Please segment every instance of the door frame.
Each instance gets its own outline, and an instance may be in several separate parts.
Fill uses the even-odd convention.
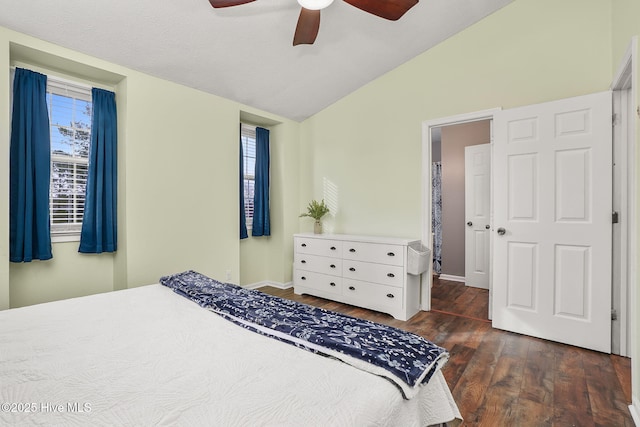
[[[422,243],[431,251],[433,250],[432,227],[432,198],[431,175],[432,151],[432,128],[466,123],[485,120],[491,120],[491,124],[495,113],[501,110],[500,107],[491,109],[457,115],[424,121],[422,123],[422,212],[421,216],[422,232]],[[432,268],[432,262],[430,262],[429,267],[421,276],[421,310],[427,311],[431,311],[431,288],[433,283]],[[493,138],[492,123],[491,126],[491,139]],[[491,314],[491,301],[488,308]]]
[[[614,113],[618,113],[613,132],[613,144],[618,146],[623,157],[630,161],[620,163],[621,187],[613,191],[620,191],[620,214],[623,239],[620,250],[620,282],[619,297],[621,301],[630,301],[628,305],[623,304],[619,307],[618,318],[620,323],[619,338],[619,355],[630,357],[637,357],[633,353],[635,348],[637,317],[636,297],[637,269],[637,228],[636,221],[638,212],[636,196],[637,186],[636,154],[635,144],[637,136],[637,121],[634,117],[638,112],[637,89],[635,85],[638,80],[636,54],[638,46],[638,36],[633,36],[623,56],[610,86],[613,96]]]

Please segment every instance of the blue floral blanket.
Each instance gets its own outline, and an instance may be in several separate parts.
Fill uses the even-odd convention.
[[[187,271],[173,275],[162,277],[159,281],[177,293],[245,328],[321,355],[332,357],[357,368],[389,379],[400,388],[405,399],[410,399],[418,393],[421,384],[426,384],[432,376],[448,360],[449,354],[446,350],[415,334],[374,322],[356,318],[248,289],[214,280],[194,271]]]

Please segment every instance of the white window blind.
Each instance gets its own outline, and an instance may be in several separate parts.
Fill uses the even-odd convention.
[[[241,124],[241,139],[243,151],[243,165],[244,177],[243,181],[245,213],[247,227],[251,228],[253,219],[254,207],[255,170],[256,152],[256,127],[251,125]]]
[[[56,79],[49,76],[47,80],[47,100],[50,123],[51,153],[50,217],[52,235],[78,234],[81,230],[84,208],[87,178],[91,128],[92,103],[91,98],[91,88],[86,86]]]

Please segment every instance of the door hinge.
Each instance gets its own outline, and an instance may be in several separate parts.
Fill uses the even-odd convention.
[[[618,320],[617,310],[613,309],[611,311],[611,320],[616,321],[614,320]]]
[[[612,223],[615,224],[619,223],[619,213],[617,211],[613,211],[615,212],[612,212]]]
[[[618,114],[614,113],[612,115],[612,125],[617,125],[617,115]]]

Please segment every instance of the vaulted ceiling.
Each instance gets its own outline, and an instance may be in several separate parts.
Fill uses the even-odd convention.
[[[362,86],[432,47],[514,0],[421,0],[398,21],[389,21],[364,12],[340,0],[336,0],[321,13],[320,31],[314,45],[291,46],[300,7],[295,0],[258,0],[241,6],[213,9],[207,0],[158,1],[154,0],[67,0],[60,2],[41,0],[0,0],[0,25],[89,55],[207,92],[298,121],[304,120]]]

